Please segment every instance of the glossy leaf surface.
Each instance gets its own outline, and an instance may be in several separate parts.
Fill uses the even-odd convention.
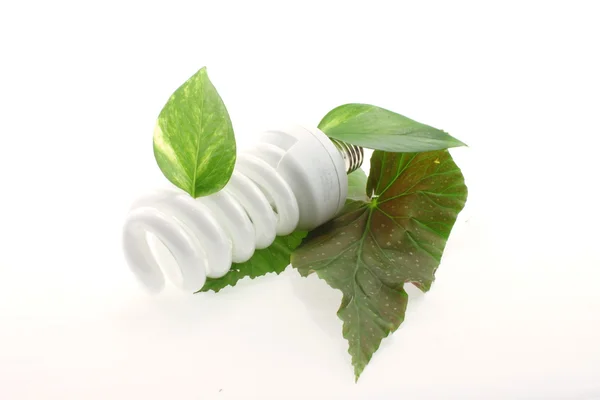
[[[163,174],[174,184],[194,197],[204,196],[221,190],[230,179],[236,159],[236,144],[232,124],[224,103],[206,74],[206,68],[202,68],[174,92],[160,113],[154,132],[154,152],[156,160]]]
[[[332,110],[321,120],[318,127],[330,137],[352,144],[368,148],[393,152],[422,152],[445,149],[453,147],[464,146],[462,142],[443,131],[415,121],[404,116],[373,105],[352,103],[340,106]]]

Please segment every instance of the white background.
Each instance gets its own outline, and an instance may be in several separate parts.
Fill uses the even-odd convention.
[[[597,2],[455,2],[404,4],[397,2],[214,2],[188,2],[1,2],[0,14],[0,400],[21,399],[600,399],[600,292],[598,143],[600,107],[600,13]],[[289,121],[315,125],[330,108],[352,101],[376,104],[448,131],[470,145],[452,152],[463,171],[470,191],[468,203],[453,231],[432,290],[424,296],[412,291],[406,322],[380,348],[356,385],[336,313],[341,296],[315,277],[303,280],[290,267],[284,274],[246,282],[217,294],[187,295],[171,290],[153,298],[140,289],[124,263],[120,247],[120,229],[130,203],[140,194],[165,182],[152,157],[152,132],[156,116],[172,91],[204,64],[227,105],[240,143],[247,143],[251,133]]]

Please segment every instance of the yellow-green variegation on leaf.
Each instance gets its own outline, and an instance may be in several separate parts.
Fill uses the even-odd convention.
[[[194,197],[204,196],[221,190],[230,179],[236,161],[236,146],[232,124],[224,103],[208,77],[206,68],[202,68],[173,93],[160,113],[154,132],[154,152],[156,160],[163,174],[174,184]]]

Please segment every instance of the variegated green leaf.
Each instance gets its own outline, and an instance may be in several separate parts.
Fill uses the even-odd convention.
[[[396,113],[376,106],[365,104],[345,104],[330,111],[320,122],[318,127],[330,137],[349,143],[372,149],[394,152],[420,152],[437,150],[460,146],[465,144],[443,131],[418,122]]]
[[[204,67],[190,78],[174,92],[160,113],[154,132],[154,152],[156,160],[163,174],[174,184],[194,197],[206,196],[222,189],[231,177],[236,159],[236,147],[232,124],[224,103],[210,80]]]

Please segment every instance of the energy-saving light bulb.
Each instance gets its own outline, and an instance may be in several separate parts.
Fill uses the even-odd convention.
[[[238,154],[234,171],[229,182],[220,192],[196,199],[179,189],[162,190],[146,195],[134,203],[126,219],[123,234],[123,243],[126,261],[140,282],[151,292],[161,291],[165,284],[164,274],[148,242],[148,234],[152,234],[165,245],[175,260],[180,278],[176,284],[185,291],[198,291],[204,284],[207,277],[218,278],[229,272],[232,262],[241,263],[251,258],[255,250],[265,248],[272,244],[276,236],[289,234],[297,229],[311,230],[331,219],[339,212],[345,203],[348,187],[347,174],[359,168],[363,160],[363,149],[329,138],[317,128],[292,126],[285,129],[267,131],[261,134],[255,146]]]

